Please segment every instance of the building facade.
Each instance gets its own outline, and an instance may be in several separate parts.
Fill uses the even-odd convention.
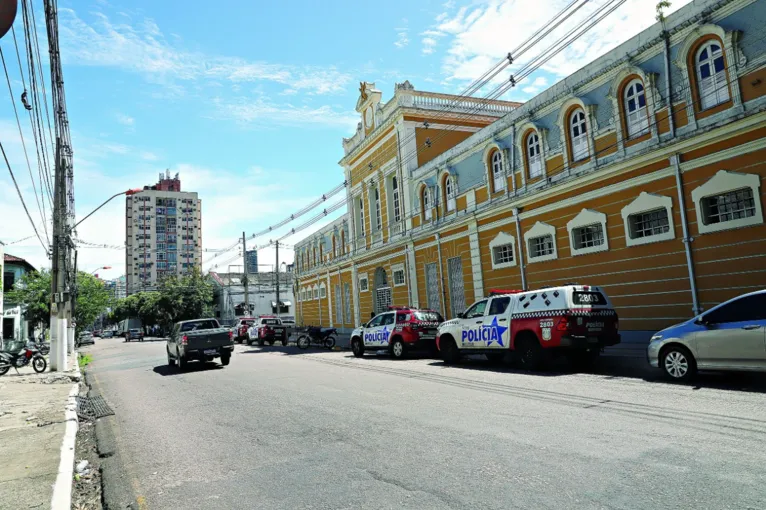
[[[296,245],[298,322],[352,328],[390,303],[432,308],[451,319],[493,289],[532,289],[569,282],[603,286],[615,303],[625,341],[645,341],[656,331],[739,294],[766,287],[766,227],[763,216],[763,180],[766,173],[766,38],[763,30],[766,0],[696,0],[557,84],[435,156],[419,158],[431,148],[421,137],[409,142],[418,162],[403,158],[400,200],[369,201],[368,195],[392,189],[376,166],[366,167],[367,159],[376,160],[376,147],[344,139],[347,155],[341,162],[349,185],[349,213],[344,217]],[[440,122],[432,114],[412,121],[421,130]],[[381,126],[373,126],[367,137],[376,140]],[[408,150],[394,142],[393,152]],[[390,217],[402,219],[392,226]]]
[[[295,301],[293,293],[293,273],[289,271],[279,273],[279,298],[277,298],[276,279],[275,273],[271,272],[252,273],[247,275],[248,281],[247,293],[250,310],[246,308],[245,297],[246,293],[242,273],[219,273],[211,271],[208,275],[213,284],[214,298],[216,309],[216,317],[222,324],[233,325],[238,318],[263,315],[279,315],[283,317],[293,317],[295,313]],[[277,309],[277,302],[281,305]]]
[[[159,281],[168,276],[188,274],[201,268],[202,243],[201,202],[196,192],[182,192],[180,179],[177,174],[172,180],[169,175],[160,174],[159,184],[150,187],[146,185],[142,191],[126,197],[126,295],[146,290],[156,290]]]
[[[2,297],[0,297],[0,305],[3,311],[2,324],[2,340],[27,340],[34,337],[34,324],[28,322],[24,316],[25,307],[21,304],[9,299],[7,295],[21,279],[26,274],[37,270],[25,259],[5,253],[1,253],[3,261],[2,268],[3,280]]]

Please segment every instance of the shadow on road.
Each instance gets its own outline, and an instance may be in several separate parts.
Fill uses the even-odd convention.
[[[640,379],[647,382],[673,384],[690,387],[696,390],[703,388],[758,393],[766,393],[766,374],[739,372],[700,372],[692,382],[682,383],[671,381],[665,378],[659,369],[655,369],[649,366],[644,358],[638,357],[606,356],[599,359],[589,370],[575,370],[566,360],[560,359],[550,363],[548,367],[540,371],[530,372],[516,368],[511,365],[494,363],[490,362],[482,357],[476,356],[463,359],[458,365],[448,365],[439,359],[428,363],[432,366],[448,368],[457,367],[470,370],[499,372],[540,376],[557,376],[581,373],[599,376],[605,380],[623,378]]]
[[[236,352],[239,354],[258,354],[279,353],[285,355],[300,355],[307,354],[328,353],[335,352],[335,351],[313,346],[305,350],[300,349],[295,345],[282,346],[278,345],[271,346],[267,345],[260,347],[256,345],[246,346],[248,350]]]
[[[170,366],[165,364],[153,367],[153,372],[162,376],[172,376],[190,373],[207,371],[212,370],[219,370],[225,368],[221,365],[213,362],[189,362],[185,371],[181,371],[178,366]]]

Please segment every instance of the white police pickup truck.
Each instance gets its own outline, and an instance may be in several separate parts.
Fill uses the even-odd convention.
[[[457,318],[443,323],[438,330],[437,345],[446,363],[457,363],[463,354],[485,354],[491,361],[500,361],[513,353],[522,367],[531,370],[537,369],[548,354],[560,354],[569,358],[574,364],[583,366],[597,358],[603,347],[619,344],[618,317],[605,293],[600,287],[580,285],[566,285],[530,291],[494,291],[486,298],[475,303]]]

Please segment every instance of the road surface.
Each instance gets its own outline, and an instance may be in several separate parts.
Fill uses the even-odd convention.
[[[185,374],[166,365],[165,342],[125,343],[118,339],[103,339],[92,347],[91,379],[116,412],[111,425],[120,459],[121,479],[144,508],[189,510],[210,508],[321,509],[700,508],[766,508],[766,382],[757,375],[706,375],[694,386],[665,384],[639,360],[607,360],[598,374],[558,372],[532,375],[475,361],[453,368],[428,359],[394,361],[383,357],[358,359],[345,352],[298,351],[294,348],[238,346],[229,367],[197,366]]]

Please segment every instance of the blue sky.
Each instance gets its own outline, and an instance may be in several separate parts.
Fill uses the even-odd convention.
[[[154,183],[160,171],[180,172],[184,189],[198,191],[203,201],[203,246],[210,249],[230,245],[243,231],[254,232],[285,217],[341,181],[342,137],[352,135],[358,116],[354,110],[359,80],[374,81],[388,101],[395,83],[409,79],[417,89],[456,93],[551,17],[569,0],[395,1],[384,4],[333,0],[276,2],[238,0],[171,2],[140,0],[59,0],[61,41],[67,98],[74,145],[78,215],[85,214],[114,192]],[[630,0],[616,13],[504,98],[523,101],[653,23],[654,1]],[[7,89],[0,89],[0,135],[34,218],[41,224]],[[91,242],[120,246],[124,241],[124,200],[116,200],[82,225],[79,237]],[[0,241],[9,242],[33,234],[5,169],[0,172]],[[115,249],[82,249],[82,267],[114,266],[101,276],[112,277],[124,273],[124,253]],[[39,266],[48,264],[40,244],[32,239],[5,248]],[[17,98],[22,86],[10,35],[1,40]],[[28,120],[21,118],[28,146],[32,139]],[[41,1],[35,0],[39,22],[42,17]],[[268,263],[274,255],[265,251],[260,258]],[[677,0],[671,10],[688,2]],[[17,19],[17,34],[24,32]]]

